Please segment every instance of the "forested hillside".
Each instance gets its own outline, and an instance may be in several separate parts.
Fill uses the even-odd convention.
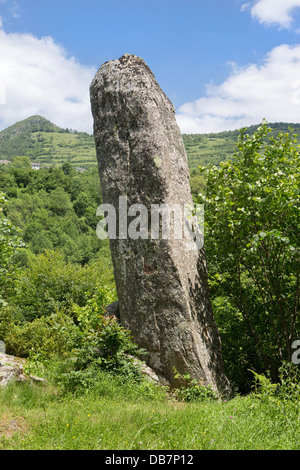
[[[94,142],[93,136],[83,132],[79,132],[68,129],[61,129],[44,118],[40,116],[33,116],[10,127],[0,132],[0,160],[11,160],[17,156],[26,156],[33,162],[38,162],[43,166],[57,166],[61,165],[65,162],[69,162],[78,167],[89,168],[96,164],[96,160]]]
[[[191,171],[195,169],[200,165],[205,166],[209,164],[219,165],[221,161],[226,161],[232,157],[236,147],[236,142],[239,135],[239,130],[216,133],[202,134],[184,134],[183,139],[188,156],[189,166]],[[289,132],[289,129],[293,129],[296,134],[300,135],[300,124],[279,122],[281,123],[272,123],[268,124],[271,129],[273,129],[271,135],[275,137],[279,133],[285,133]],[[259,126],[260,125],[255,125],[247,127],[247,133],[252,136]]]
[[[93,136],[84,132],[68,129],[62,129],[40,116],[32,116],[0,132],[0,160],[11,160],[17,156],[26,156],[33,162],[39,162],[43,166],[60,166],[67,161],[78,167],[89,168],[97,163]],[[207,165],[211,163],[217,165],[222,161],[232,158],[239,133],[239,130],[206,134],[184,134],[183,139],[187,153],[190,170],[197,170],[198,166]],[[272,123],[268,125],[273,129],[273,134],[276,135],[280,132],[288,132],[291,127],[296,134],[300,134],[300,124],[286,123]],[[257,129],[258,125],[248,127],[247,132],[251,135]]]
[[[32,170],[29,161],[26,157],[16,157],[10,165],[0,165],[0,191],[5,193],[8,200],[4,208],[4,213],[22,232],[22,237],[31,251],[36,254],[42,253],[46,250],[59,249],[63,254],[66,261],[83,265],[98,256],[99,249],[105,244],[96,237],[95,231],[98,221],[96,217],[96,210],[101,201],[101,192],[98,173],[96,166],[83,173],[77,172],[71,164],[67,162],[60,167],[36,170]]]

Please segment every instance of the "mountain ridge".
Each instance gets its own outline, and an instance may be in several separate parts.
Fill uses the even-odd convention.
[[[50,121],[43,117],[39,115],[33,115],[23,120],[19,121],[8,127],[0,131],[0,139],[4,138],[8,134],[12,135],[16,135],[23,131],[30,130],[31,132],[48,129],[50,131],[60,130],[61,129]]]
[[[13,124],[0,132],[0,159],[12,161],[15,156],[25,155],[32,161],[39,161],[43,167],[47,165],[58,166],[67,161],[75,166],[88,168],[97,164],[95,148],[93,135],[75,130],[65,129],[59,127],[40,115],[34,115]],[[210,163],[218,165],[232,156],[235,149],[235,143],[239,134],[239,129],[214,133],[190,134],[182,134],[188,158],[190,170],[195,172],[199,165],[206,165]],[[273,133],[288,132],[289,128],[300,134],[300,123],[291,123],[280,122],[267,124],[273,129]],[[260,124],[247,127],[247,133],[252,134]]]
[[[58,166],[67,161],[76,166],[84,164],[87,168],[96,164],[96,156],[93,136],[86,133],[61,128],[39,115],[35,115],[14,124],[5,129],[0,132],[0,160],[3,159],[12,161],[15,156],[26,156],[32,161],[41,163],[41,166]]]

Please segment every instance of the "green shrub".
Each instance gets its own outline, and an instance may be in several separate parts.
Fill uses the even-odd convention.
[[[295,135],[292,131],[272,137],[272,131],[265,121],[252,135],[247,134],[245,129],[241,130],[233,159],[216,166],[200,169],[207,183],[203,194],[199,195],[198,203],[205,203],[205,243],[210,281],[210,294],[214,302],[217,324],[221,326],[221,338],[224,346],[224,360],[230,367],[230,372],[235,373],[238,368],[230,366],[233,348],[243,365],[239,373],[238,382],[248,383],[247,369],[254,369],[261,374],[269,371],[274,383],[278,378],[278,370],[284,360],[291,361],[293,341],[299,337],[300,326],[299,317],[299,208],[300,154]],[[217,299],[226,299],[228,315],[224,311]],[[239,328],[236,328],[235,318],[239,323]]]
[[[298,365],[292,363],[285,360],[279,369],[279,383],[278,392],[283,398],[290,399],[294,399],[299,400],[300,390],[300,370]]]
[[[274,399],[278,389],[278,384],[274,383],[273,384],[269,375],[269,373],[263,374],[259,374],[254,371],[250,371],[253,373],[254,377],[254,395],[262,399],[267,400]]]
[[[17,269],[12,262],[13,258],[20,248],[24,246],[24,244],[20,237],[20,230],[16,227],[7,219],[2,216],[3,209],[2,206],[7,202],[4,194],[0,192],[0,308],[4,307],[7,303],[7,297],[14,291],[16,274]]]
[[[279,377],[277,382],[273,383],[269,373],[263,374],[259,374],[254,371],[250,371],[254,374],[255,381],[254,388],[254,394],[262,399],[273,400],[277,399],[288,400],[298,400],[300,392],[300,373],[299,366],[287,361],[284,361],[279,369]]]
[[[110,268],[104,268],[99,261],[84,267],[65,262],[63,254],[50,250],[36,256],[30,256],[28,259],[28,266],[21,270],[17,280],[17,291],[11,301],[15,308],[21,310],[24,318],[28,321],[31,321],[38,317],[49,316],[58,311],[71,311],[72,305],[84,306],[99,290],[99,282],[101,285],[110,284],[111,296],[115,301],[115,288],[111,277]],[[102,302],[100,296],[98,301]],[[103,294],[98,293],[99,296]]]
[[[97,318],[98,323],[95,329],[90,330],[83,335],[82,340],[76,351],[76,361],[74,365],[74,370],[85,370],[92,366],[100,369],[107,370],[118,375],[122,375],[136,379],[140,376],[140,372],[139,368],[134,361],[134,356],[139,355],[142,351],[131,341],[130,333],[119,324],[116,318],[103,315]]]
[[[6,346],[7,353],[21,357],[28,357],[32,355],[37,355],[46,358],[59,353],[63,357],[71,350],[74,339],[77,335],[76,326],[70,317],[62,313],[58,313],[47,317],[37,318],[31,322],[20,322],[10,323],[3,332],[2,336]]]
[[[173,394],[178,400],[188,402],[193,402],[217,399],[212,389],[208,386],[200,385],[198,381],[190,378],[192,377],[188,374],[180,375],[174,367],[174,378],[179,379],[182,383],[181,387],[173,389]]]

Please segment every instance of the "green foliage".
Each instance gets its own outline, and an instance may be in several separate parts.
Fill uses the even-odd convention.
[[[133,356],[141,353],[132,341],[129,332],[120,325],[115,317],[109,317],[106,312],[106,306],[117,299],[111,268],[104,262],[105,258],[84,267],[66,263],[62,254],[54,251],[48,251],[37,256],[29,255],[26,265],[20,270],[17,280],[17,288],[9,303],[0,315],[0,336],[5,342],[8,353],[23,357],[37,358],[41,361],[59,354],[61,359],[70,356],[74,357],[67,372],[61,375],[60,380],[69,391],[76,383],[81,390],[88,385],[96,370],[108,370],[112,373],[140,381],[141,375]]]
[[[183,139],[187,154],[190,171],[197,171],[199,165],[204,166],[211,164],[219,166],[221,162],[224,162],[232,158],[235,150],[237,140],[239,136],[239,130],[232,131],[226,131],[217,133],[203,134],[184,134]],[[300,133],[300,124],[291,124],[280,122],[269,124],[272,128],[271,134],[274,138],[280,133],[287,133],[291,127],[296,133]],[[249,135],[253,135],[256,132],[259,125],[248,126],[247,131]]]
[[[240,349],[248,367],[254,362],[258,372],[269,370],[275,380],[282,360],[291,360],[293,340],[298,338],[300,333],[299,324],[299,214],[299,181],[300,165],[299,150],[295,145],[295,136],[292,132],[272,137],[267,124],[263,123],[252,136],[246,134],[245,129],[241,131],[234,160],[223,163],[219,169],[214,166],[202,170],[207,180],[205,194],[200,195],[199,202],[205,202],[206,235],[205,239],[207,256],[209,264],[211,294],[214,301],[216,317],[221,330],[226,330],[226,334],[235,338],[235,347],[236,353]],[[228,316],[222,310],[222,302],[217,305],[216,298],[224,299],[228,307]],[[239,335],[236,331],[236,318],[241,323],[243,334]]]
[[[248,392],[251,388],[253,380],[253,376],[248,371],[250,365],[254,368],[261,369],[259,357],[257,357],[254,341],[245,321],[239,309],[235,307],[230,297],[225,293],[220,292],[219,277],[216,273],[210,280],[211,297],[211,301],[216,321],[222,341],[222,354],[226,367],[226,373],[231,380],[233,388],[240,393]]]
[[[191,190],[193,197],[197,197],[199,193],[203,191],[205,187],[206,182],[205,181],[204,176],[199,174],[199,171],[193,170],[191,173],[190,182]]]
[[[112,272],[112,268],[108,259],[106,268],[100,261],[83,267],[70,263],[66,263],[62,254],[54,251],[48,251],[44,254],[40,254],[37,256],[30,256],[27,261],[28,265],[21,270],[18,276],[18,287],[17,291],[11,300],[11,305],[15,306],[16,310],[20,310],[25,321],[31,321],[38,317],[50,316],[58,311],[70,312],[75,303],[80,307],[86,305],[87,302],[91,302],[100,282],[104,283],[103,290],[105,286],[113,292],[115,290]]]
[[[27,266],[22,268],[18,278],[17,291],[10,300],[10,304],[0,312],[0,336],[5,342],[8,353],[23,357],[37,358],[42,361],[59,354],[61,359],[71,356],[75,359],[69,363],[71,368],[59,378],[67,389],[71,389],[77,382],[80,389],[90,383],[89,378],[94,374],[90,371],[108,370],[112,373],[137,380],[141,378],[140,370],[134,361],[134,356],[141,352],[132,341],[129,332],[120,325],[115,317],[109,317],[106,312],[106,306],[117,299],[112,275],[107,267],[103,270],[101,260],[91,266],[81,267],[65,263],[62,255],[53,251],[34,257],[30,255]]]
[[[76,343],[75,355],[76,359],[69,372],[60,377],[64,384],[69,390],[77,384],[80,388],[86,388],[87,384],[90,384],[93,376],[97,377],[97,370],[106,370],[114,374],[121,375],[132,380],[140,380],[141,376],[140,371],[134,360],[134,356],[138,355],[142,352],[132,341],[129,331],[123,328],[114,316],[109,316],[106,312],[106,307],[117,298],[114,290],[108,286],[102,287],[98,285],[93,296],[81,307],[75,304],[73,306],[73,316],[81,332],[80,340]]]
[[[259,374],[252,370],[251,371],[254,376],[255,381],[254,384],[254,395],[265,402],[273,401],[278,403],[278,399],[284,402],[298,400],[300,391],[300,373],[299,366],[285,360],[280,367],[278,373],[278,382],[273,383],[269,373],[265,374]]]
[[[270,375],[259,374],[254,371],[250,371],[253,373],[255,380],[254,386],[255,390],[255,395],[259,397],[259,398],[263,400],[267,400],[274,399],[275,396],[278,388],[278,385],[273,383],[272,382],[269,376]]]
[[[124,360],[124,354],[132,354],[137,352],[137,347],[131,340],[130,333],[121,326],[115,317],[110,317],[106,315],[98,318],[98,325],[96,329],[85,332],[85,340],[78,352],[78,364],[80,368],[84,368],[92,362],[100,367],[110,369],[110,370],[118,368],[119,364]]]
[[[19,235],[19,230],[7,219],[2,216],[2,207],[5,202],[5,195],[0,192],[0,308],[6,304],[6,298],[13,288],[16,271],[13,266],[13,256],[17,253],[18,249],[24,245]]]
[[[40,360],[49,358],[59,354],[62,360],[71,350],[71,336],[75,337],[77,334],[75,325],[70,317],[61,313],[57,313],[47,317],[36,318],[31,322],[20,322],[10,323],[2,337],[5,339],[6,351],[8,354],[12,354],[19,357],[39,357]],[[4,324],[0,325],[3,329]]]
[[[72,210],[72,206],[70,198],[68,194],[63,188],[58,188],[54,190],[49,194],[48,202],[49,200],[49,210],[55,214],[56,215],[61,216],[65,216],[68,212]]]
[[[97,169],[91,170],[84,174],[77,174],[75,170],[65,172],[61,168],[37,171],[21,169],[17,169],[12,166],[0,168],[0,185],[8,189],[11,196],[8,201],[5,208],[5,214],[13,223],[21,228],[23,232],[23,237],[31,251],[37,254],[50,250],[58,250],[64,254],[66,260],[74,263],[83,265],[88,263],[96,257],[99,249],[108,244],[107,240],[101,241],[96,237],[96,226],[98,222],[96,215],[96,210],[101,201],[101,191]]]
[[[31,169],[31,165],[30,160],[27,156],[17,156],[13,158],[12,164],[13,168],[26,170],[30,170]]]
[[[95,287],[93,295],[88,299],[84,306],[80,306],[75,303],[72,304],[73,314],[76,319],[76,321],[84,332],[91,330],[101,329],[103,323],[103,319],[106,312],[106,307],[113,302],[117,300],[116,293],[115,289],[107,285],[106,286],[102,286],[97,283]]]
[[[172,391],[174,395],[178,400],[188,402],[195,402],[211,400],[215,400],[216,398],[215,394],[211,388],[212,387],[202,385],[196,380],[191,378],[190,374],[185,374],[183,375],[179,374],[174,366],[174,378],[179,380],[181,382],[181,386],[178,388],[176,388]]]
[[[35,257],[31,257],[28,262],[28,267],[22,270],[19,277],[17,293],[13,300],[16,307],[22,309],[22,314],[26,320],[31,321],[38,317],[49,316],[59,310],[68,309],[76,297],[79,303],[86,296],[80,281],[80,271],[76,269],[76,266],[65,264],[63,256],[59,253],[50,251]]]
[[[70,162],[64,162],[62,165],[62,169],[65,175],[72,175],[72,174],[74,175],[76,171],[73,166]]]
[[[70,132],[69,130],[60,128],[40,116],[33,116],[11,126],[0,133],[1,150],[0,151],[0,159],[6,159],[10,160],[20,155],[28,157],[29,160],[40,162],[42,166],[49,165],[58,166],[64,164],[64,169],[68,175],[67,164],[71,163],[74,172],[74,166],[88,168],[96,164],[96,156],[93,136],[83,132]]]
[[[278,394],[282,399],[297,400],[299,399],[300,389],[300,372],[299,365],[294,364],[288,361],[283,361],[283,362],[279,369]]]

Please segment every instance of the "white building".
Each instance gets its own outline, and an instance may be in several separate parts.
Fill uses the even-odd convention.
[[[32,169],[37,170],[39,170],[41,167],[40,163],[31,163]]]

